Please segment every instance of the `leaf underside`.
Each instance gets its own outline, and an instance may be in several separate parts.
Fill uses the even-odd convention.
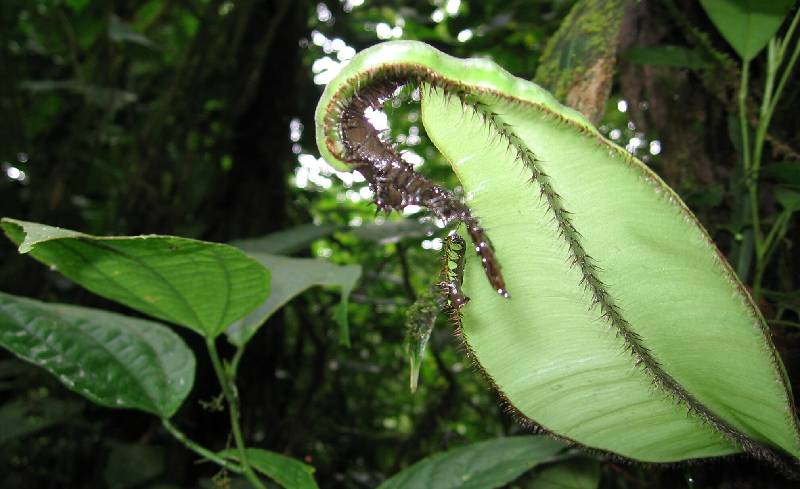
[[[49,371],[70,389],[99,404],[111,407],[140,409],[164,418],[172,416],[192,389],[196,358],[180,337],[164,325],[91,308],[45,303],[0,292],[0,345],[24,359]]]
[[[4,218],[1,224],[8,237],[20,247],[20,252],[26,252],[92,292],[157,318],[190,328],[204,336],[214,337],[263,302],[269,292],[269,271],[237,249],[227,245],[169,236],[97,237],[59,228]]]
[[[226,331],[226,336],[231,343],[238,346],[245,345],[269,317],[294,297],[313,286],[334,286],[340,288],[341,301],[335,312],[335,320],[339,323],[340,329],[346,333],[348,329],[347,314],[347,307],[350,293],[361,274],[361,265],[337,265],[324,260],[305,258],[294,258],[252,251],[248,254],[271,271],[273,279],[272,289],[269,297],[256,309],[240,320],[233,323]]]
[[[492,240],[512,298],[505,301],[488,285],[477,256],[469,255],[463,290],[472,299],[463,309],[462,336],[475,361],[518,413],[545,429],[578,443],[643,461],[664,462],[725,455],[744,450],[780,463],[781,458],[800,456],[800,437],[785,373],[758,310],[704,230],[674,192],[640,162],[605,139],[577,113],[558,104],[546,91],[483,60],[457,60],[418,42],[388,42],[359,54],[327,88],[316,113],[319,150],[334,164],[342,165],[334,121],[354,89],[380,77],[399,77],[423,83],[422,112],[426,132],[451,165],[466,193],[467,203]]]

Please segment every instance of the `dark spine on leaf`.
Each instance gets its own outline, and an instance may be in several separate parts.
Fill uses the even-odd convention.
[[[425,206],[437,218],[446,223],[463,222],[479,256],[490,284],[502,296],[509,297],[498,260],[488,236],[468,207],[448,190],[431,182],[419,173],[395,151],[391,145],[381,139],[380,134],[366,118],[367,109],[379,110],[398,88],[409,82],[408,78],[371,79],[367,85],[360,87],[340,108],[340,135],[345,151],[344,158],[365,177],[375,195],[375,203],[380,211],[401,210],[410,205]]]

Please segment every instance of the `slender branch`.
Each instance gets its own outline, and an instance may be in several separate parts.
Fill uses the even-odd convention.
[[[166,418],[162,418],[162,424],[169,433],[176,439],[188,448],[196,453],[205,459],[217,464],[230,471],[239,474],[243,474],[243,468],[234,462],[227,460],[219,456],[215,453],[190,439]]]
[[[206,337],[206,344],[213,367],[221,386],[227,401],[231,427],[236,447],[239,453],[239,461],[243,469],[243,473],[250,483],[258,489],[266,489],[257,476],[250,465],[247,458],[246,448],[242,434],[239,420],[238,397],[235,386],[229,376],[225,371],[219,356],[214,339],[210,337]]]
[[[786,65],[782,74],[781,78],[775,91],[775,96],[774,96],[770,106],[770,114],[774,110],[781,93],[792,71],[800,53],[800,40],[795,42],[795,47],[790,59]],[[782,60],[785,53],[785,50],[789,43],[800,18],[800,10],[799,8],[795,15],[784,39],[779,48],[779,60]]]

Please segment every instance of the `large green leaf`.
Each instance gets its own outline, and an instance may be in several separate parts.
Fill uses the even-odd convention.
[[[269,271],[237,249],[227,245],[169,236],[100,237],[40,224],[4,218],[0,223],[10,239],[18,244],[20,253],[28,253],[94,293],[119,302],[146,314],[190,328],[205,336],[217,336],[230,324],[246,315],[264,301],[269,292]]]
[[[504,299],[488,284],[477,256],[469,255],[463,290],[472,299],[463,309],[462,338],[486,375],[520,413],[547,429],[579,443],[645,461],[662,462],[730,454],[744,449],[777,462],[784,456],[800,457],[800,436],[785,373],[759,311],[710,238],[676,194],[642,163],[608,141],[576,111],[564,107],[539,86],[514,77],[488,60],[457,60],[418,42],[394,42],[378,45],[356,56],[326,89],[317,110],[317,134],[319,151],[334,165],[347,165],[336,122],[340,109],[353,95],[356,85],[363,87],[376,79],[392,78],[422,82],[423,123],[428,135],[451,164],[465,191],[468,205],[489,232],[512,299]]]
[[[269,234],[262,237],[237,240],[229,243],[247,252],[254,252],[276,254],[291,254],[308,247],[310,243],[318,239],[328,236],[337,230],[339,226],[328,224],[322,225],[310,224],[307,224]]]
[[[250,255],[270,270],[274,279],[270,296],[255,310],[229,327],[226,332],[229,341],[235,345],[241,346],[247,343],[265,321],[276,311],[294,297],[313,286],[334,286],[340,288],[341,301],[334,313],[334,318],[340,326],[340,338],[345,345],[349,343],[347,312],[348,300],[350,293],[361,275],[361,267],[357,265],[336,265],[324,260],[314,259],[293,258],[263,253],[250,252]]]
[[[169,417],[173,415],[191,390],[194,381],[195,357],[180,337],[164,325],[100,310],[59,304],[50,304],[14,296],[0,292],[0,345],[22,358],[47,370],[56,376],[70,389],[99,404],[111,407],[140,409],[162,417]]]
[[[247,460],[257,471],[265,475],[286,489],[318,489],[313,475],[315,471],[314,467],[287,456],[267,450],[255,448],[246,448]],[[237,449],[228,449],[221,452],[219,456],[239,460],[239,454]]]
[[[521,436],[495,439],[468,445],[437,454],[422,460],[392,477],[380,485],[378,489],[490,489],[500,487],[514,480],[538,464],[550,460],[565,447],[561,444],[544,437]]]
[[[794,0],[700,0],[701,4],[716,27],[743,60],[750,60],[758,54],[777,31],[788,12],[794,4]]]

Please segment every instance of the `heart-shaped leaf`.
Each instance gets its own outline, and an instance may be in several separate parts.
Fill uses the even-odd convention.
[[[28,253],[92,292],[124,304],[143,313],[190,328],[205,336],[215,337],[229,325],[250,312],[266,299],[269,292],[269,271],[237,249],[227,245],[169,236],[98,237],[64,229],[4,218],[0,223],[10,239],[19,245],[20,253]]]
[[[558,442],[542,437],[520,436],[495,439],[468,445],[437,454],[422,460],[392,477],[380,485],[378,489],[490,489],[500,487],[516,479],[538,464],[552,459],[564,446]]]
[[[358,88],[362,92],[373,83],[401,82],[422,84],[422,118],[427,134],[450,163],[464,189],[468,205],[492,241],[511,299],[505,299],[486,281],[479,257],[469,254],[463,290],[472,299],[463,309],[462,336],[483,371],[520,414],[549,430],[580,443],[644,461],[661,462],[725,455],[744,450],[780,464],[783,457],[800,457],[800,434],[785,372],[758,309],[704,229],[672,190],[642,163],[606,139],[578,113],[563,106],[539,86],[514,77],[488,60],[457,60],[421,43],[397,41],[374,46],[356,56],[326,88],[317,110],[318,149],[333,165],[346,166],[348,160],[338,121]]]
[[[743,60],[749,61],[758,54],[777,31],[789,11],[795,2],[791,0],[700,0],[701,4],[716,27]]]
[[[191,390],[194,381],[195,357],[180,337],[164,325],[95,309],[57,304],[50,304],[14,296],[0,292],[0,345],[22,358],[47,370],[56,376],[70,389],[99,404],[111,407],[140,409],[165,418],[173,415]]]

